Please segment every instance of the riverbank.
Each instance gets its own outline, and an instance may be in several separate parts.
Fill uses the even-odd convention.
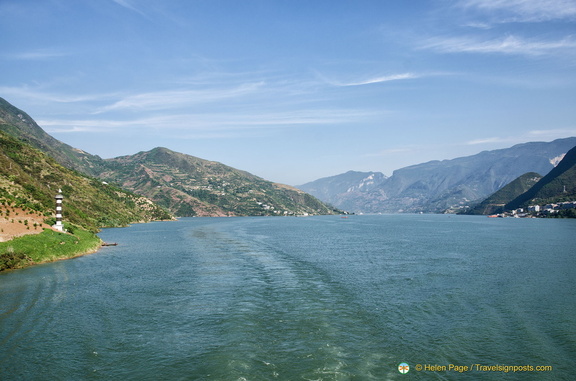
[[[32,265],[66,259],[89,254],[96,252],[101,246],[102,242],[100,238],[93,233],[79,228],[72,228],[70,233],[64,233],[55,231],[51,229],[44,229],[41,233],[37,234],[21,236],[5,242],[0,242],[0,271],[23,268]]]

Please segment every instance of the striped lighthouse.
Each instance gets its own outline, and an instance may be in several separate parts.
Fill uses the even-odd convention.
[[[61,189],[59,189],[58,193],[55,197],[56,203],[56,224],[52,227],[60,231],[64,231],[64,228],[62,222],[62,205],[63,197]]]

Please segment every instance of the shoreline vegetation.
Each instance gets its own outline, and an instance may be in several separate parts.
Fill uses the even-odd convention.
[[[10,200],[0,198],[0,273],[7,270],[21,269],[33,265],[73,258],[94,253],[98,251],[104,243],[97,235],[101,228],[112,227],[124,227],[136,223],[145,223],[151,221],[147,220],[128,221],[131,223],[104,224],[97,228],[82,226],[68,222],[64,223],[65,232],[61,232],[52,228],[55,222],[55,218],[44,212],[35,210]],[[169,219],[157,219],[152,221],[174,221],[174,216]]]
[[[33,265],[67,259],[90,254],[97,252],[102,245],[102,241],[95,233],[70,225],[66,225],[67,232],[59,232],[46,228],[38,234],[31,234],[18,237],[5,242],[0,242],[0,272],[7,270],[20,269]]]
[[[72,224],[65,223],[65,228],[66,232],[59,232],[52,229],[44,227],[42,232],[29,232],[24,235],[15,235],[10,239],[6,241],[0,241],[0,273],[4,271],[11,270],[22,269],[34,265],[74,258],[95,253],[102,247],[107,245],[95,233],[84,229]],[[177,219],[171,219],[169,220],[156,220],[163,222],[173,221]],[[559,216],[547,216],[550,217],[561,217]],[[135,222],[138,223],[147,223],[145,222]]]

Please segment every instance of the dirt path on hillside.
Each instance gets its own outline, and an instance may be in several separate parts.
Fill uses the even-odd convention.
[[[44,223],[45,216],[39,214],[34,212],[26,211],[20,208],[16,208],[0,206],[0,242],[8,241],[14,238],[29,234],[38,234],[42,232],[44,228],[51,228],[50,226]]]

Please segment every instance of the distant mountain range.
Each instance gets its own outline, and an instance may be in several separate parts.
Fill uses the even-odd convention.
[[[549,142],[534,142],[519,144],[509,148],[482,152],[475,155],[448,160],[428,162],[396,170],[391,177],[387,178],[380,174],[379,180],[367,187],[360,186],[364,181],[363,176],[369,177],[370,173],[364,173],[358,176],[351,176],[350,172],[318,180],[299,186],[299,188],[339,208],[358,213],[383,213],[416,212],[439,213],[447,211],[457,211],[476,204],[525,173],[532,172],[543,175],[551,171],[561,160],[568,151],[576,145],[576,136]]]
[[[346,173],[316,180],[296,187],[313,195],[321,200],[344,210],[355,211],[361,210],[370,202],[369,198],[370,192],[377,189],[387,178],[382,172],[368,172],[348,171]]]
[[[326,205],[314,197],[300,190],[287,185],[270,182],[246,172],[215,162],[208,161],[162,148],[157,148],[147,152],[106,160],[63,143],[48,134],[26,113],[0,98],[0,131],[20,143],[40,151],[63,166],[93,178],[94,184],[110,183],[115,184],[126,190],[146,197],[175,215],[180,216],[225,216],[270,215],[332,214],[341,212]],[[70,187],[65,195],[73,199],[78,191],[73,184],[78,180],[66,180]],[[57,187],[57,180],[53,179],[52,186]],[[132,222],[142,220],[135,217]],[[92,200],[86,200],[87,205]]]

